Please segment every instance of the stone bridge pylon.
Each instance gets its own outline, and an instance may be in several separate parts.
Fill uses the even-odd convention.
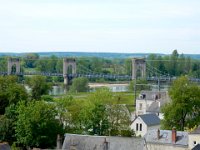
[[[145,58],[133,58],[132,61],[132,80],[139,78],[137,77],[141,78],[145,78],[146,76],[146,62]]]
[[[72,58],[63,58],[63,73],[64,81],[64,85],[68,85],[69,84],[69,80],[68,75],[71,74],[73,75],[76,74],[76,59]]]
[[[8,58],[8,59],[7,74],[10,75],[14,73],[15,74],[20,74],[20,59],[18,58]]]

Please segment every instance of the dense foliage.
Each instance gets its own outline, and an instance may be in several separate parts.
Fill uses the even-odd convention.
[[[47,80],[45,76],[33,76],[28,78],[26,78],[26,82],[29,86],[31,89],[31,97],[32,99],[36,99],[36,100],[41,98],[42,95],[48,94],[49,90],[51,89],[51,85],[45,81]]]
[[[24,146],[46,148],[53,148],[54,145],[55,147],[57,134],[58,134],[62,133],[61,129],[62,129],[59,124],[58,120],[55,119],[57,112],[55,107],[53,104],[49,104],[43,101],[33,101],[26,104],[23,102],[19,103],[19,105],[17,109],[18,116],[17,117],[16,126],[16,130],[15,128],[17,142],[23,145]]]
[[[164,119],[162,122],[163,128],[167,129],[171,129],[175,127],[179,130],[183,130],[186,128],[191,128],[200,123],[200,87],[193,83],[191,83],[187,77],[181,77],[174,81],[173,86],[171,87],[169,92],[171,99],[170,103],[167,103],[162,109],[163,114],[164,112]]]
[[[72,85],[70,87],[70,92],[87,92],[89,89],[88,82],[89,82],[87,78],[81,77],[77,78],[74,78],[72,82]]]
[[[13,76],[8,76],[4,77],[0,76],[0,115],[5,113],[5,108],[10,105],[13,104],[17,104],[18,101],[22,100],[26,100],[28,97],[27,92],[26,94],[25,88],[21,85],[17,83],[17,78]]]
[[[121,105],[121,99],[120,95],[114,95],[107,89],[100,89],[91,94],[83,100],[78,98],[75,99],[71,96],[67,96],[56,98],[46,95],[47,83],[45,77],[38,76],[28,77],[26,83],[29,84],[32,89],[30,94],[27,93],[23,85],[19,84],[16,77],[10,76],[6,76],[4,77],[0,77],[1,103],[6,105],[1,105],[0,126],[0,141],[6,141],[15,146],[19,146],[26,149],[34,147],[47,148],[54,148],[56,143],[57,134],[63,135],[65,133],[75,133],[97,135],[110,135],[133,136],[134,132],[130,128],[130,113],[126,106]],[[79,78],[86,83],[84,78]],[[83,84],[79,85],[83,87]]]

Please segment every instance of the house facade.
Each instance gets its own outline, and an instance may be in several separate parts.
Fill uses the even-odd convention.
[[[163,119],[163,115],[160,111],[161,106],[162,106],[169,101],[168,91],[141,91],[139,95],[136,100],[136,117],[137,115],[150,114],[155,114],[161,119]]]
[[[136,117],[133,121],[131,125],[131,130],[132,128],[135,132],[137,137],[138,136],[142,136],[142,137],[146,134],[148,130],[157,129],[161,128],[160,127],[160,120],[158,116],[154,114],[143,114],[145,115],[140,115]]]

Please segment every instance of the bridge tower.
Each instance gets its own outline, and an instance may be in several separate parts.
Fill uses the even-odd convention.
[[[70,74],[69,70],[71,66],[71,73],[72,75],[76,74],[76,60],[73,58],[63,58],[63,73],[64,81],[64,85],[68,85],[69,84],[69,80],[68,75]]]
[[[10,75],[13,73],[13,67],[16,67],[15,74],[19,74],[20,72],[20,59],[18,58],[8,58],[7,74]]]
[[[146,76],[146,63],[145,58],[133,58],[132,61],[132,79],[136,79],[137,77],[141,78],[145,78]]]

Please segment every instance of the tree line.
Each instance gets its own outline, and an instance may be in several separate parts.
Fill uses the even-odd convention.
[[[183,54],[179,54],[177,50],[174,50],[171,55],[165,55],[151,54],[146,57],[147,65],[147,76],[158,76],[161,74],[168,76],[174,76],[187,75],[198,78],[200,77],[200,61],[193,59],[188,56],[187,57]],[[118,58],[110,59],[106,58],[90,57],[76,57],[77,65],[77,73],[84,74],[89,74],[93,73],[98,74],[114,74],[127,75],[131,75],[132,65],[131,58],[124,59]],[[53,55],[49,57],[41,57],[36,53],[25,54],[21,59],[21,63],[23,70],[21,71],[34,71],[45,72],[58,73],[62,73],[63,67],[63,62],[62,58]],[[0,71],[5,72],[7,68],[7,57],[0,57]]]

